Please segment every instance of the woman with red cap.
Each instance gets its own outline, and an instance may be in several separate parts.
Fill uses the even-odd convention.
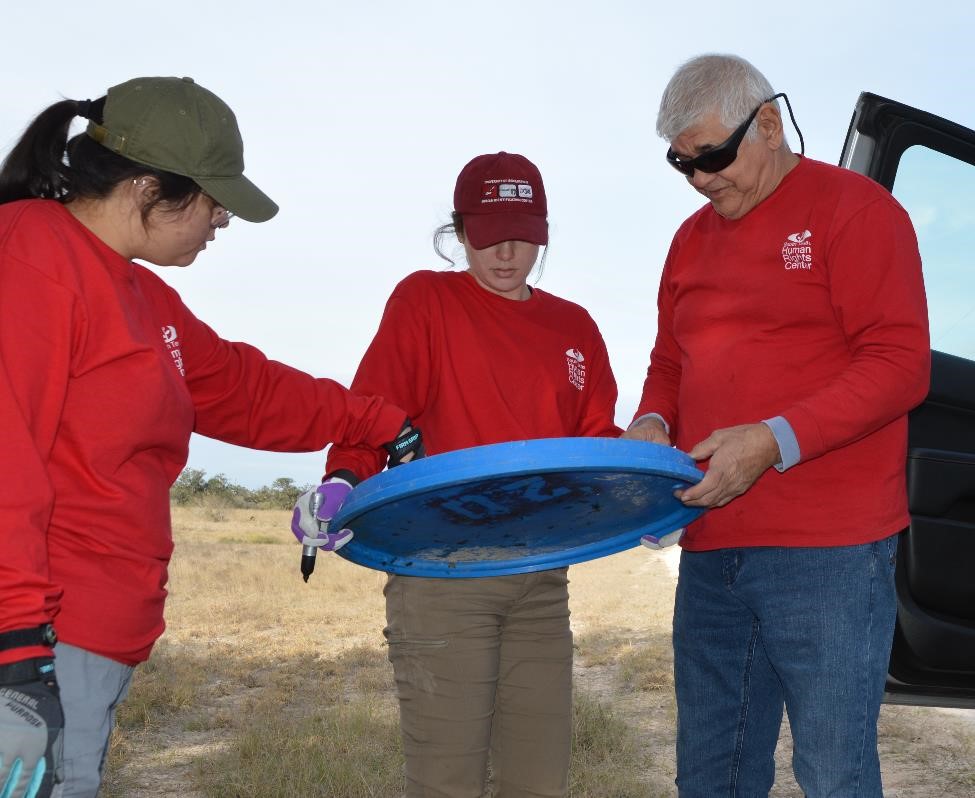
[[[516,440],[576,436],[619,436],[613,419],[617,390],[604,343],[593,320],[583,308],[527,284],[548,236],[546,199],[540,171],[523,156],[503,152],[476,157],[461,171],[456,184],[452,222],[436,231],[436,252],[444,236],[454,232],[466,251],[465,271],[418,271],[400,282],[389,299],[377,333],[360,364],[352,390],[382,396],[400,406],[424,429],[427,454]],[[566,568],[517,575],[447,580],[390,574],[385,589],[388,625],[385,630],[400,703],[407,795],[480,798],[485,788],[489,750],[495,797],[561,796],[566,794],[571,732],[572,636],[570,631]],[[380,471],[383,462],[366,447],[334,446],[328,456],[327,477],[355,482]]]
[[[243,147],[233,111],[216,96],[187,78],[151,77],[121,83],[97,101],[62,100],[35,118],[0,167],[0,435],[4,450],[0,486],[0,793],[4,798],[87,797],[97,793],[116,706],[125,698],[134,666],[147,658],[162,630],[167,566],[172,550],[168,489],[186,463],[191,432],[251,448],[315,452],[335,439],[377,454],[404,429],[405,412],[380,399],[354,396],[339,385],[271,361],[253,347],[220,339],[156,274],[133,260],[187,267],[234,215],[251,222],[269,221],[278,207],[243,175]],[[68,140],[69,127],[79,115],[89,121],[86,130]]]

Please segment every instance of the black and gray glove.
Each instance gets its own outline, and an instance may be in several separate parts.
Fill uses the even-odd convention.
[[[388,469],[426,456],[423,444],[422,435],[419,428],[413,426],[412,422],[408,417],[403,427],[395,439],[383,446],[389,454]]]
[[[62,780],[63,734],[64,720],[52,658],[36,658],[0,666],[0,796],[7,798],[48,798],[55,784]]]

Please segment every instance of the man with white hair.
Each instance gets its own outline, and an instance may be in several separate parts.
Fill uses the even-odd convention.
[[[674,238],[662,274],[658,298],[658,331],[639,409],[626,436],[675,445],[707,465],[702,482],[677,494],[687,506],[711,508],[684,533],[674,619],[675,683],[678,708],[677,781],[681,798],[767,795],[774,781],[774,754],[784,709],[788,711],[794,743],[793,771],[807,798],[882,796],[876,730],[896,612],[894,581],[897,535],[908,523],[905,478],[907,414],[928,391],[930,355],[925,297],[916,238],[907,214],[884,188],[862,176],[794,154],[785,140],[775,89],[749,62],[735,56],[705,55],[681,65],[663,92],[656,130],[669,144],[666,159],[709,202],[682,224]]]

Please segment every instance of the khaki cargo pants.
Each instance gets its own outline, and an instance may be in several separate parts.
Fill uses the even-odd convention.
[[[439,579],[390,575],[385,589],[388,625],[385,631],[400,704],[407,798],[481,798],[485,788],[489,750],[495,798],[560,798],[566,794],[571,737],[572,637],[569,622],[567,570],[556,570],[489,578]]]

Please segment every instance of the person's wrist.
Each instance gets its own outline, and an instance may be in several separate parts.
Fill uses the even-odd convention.
[[[349,484],[353,488],[358,485],[360,481],[354,473],[346,469],[339,469],[326,475],[323,482],[327,482],[334,479],[342,480]]]
[[[654,412],[650,412],[636,418],[632,421],[627,430],[631,430],[644,425],[647,422],[652,421],[656,422],[663,431],[668,435],[670,434],[670,429],[669,425],[665,420],[662,415]]]
[[[0,633],[0,651],[31,646],[40,646],[53,647],[57,642],[57,635],[53,624],[47,623],[36,626],[11,630]]]

